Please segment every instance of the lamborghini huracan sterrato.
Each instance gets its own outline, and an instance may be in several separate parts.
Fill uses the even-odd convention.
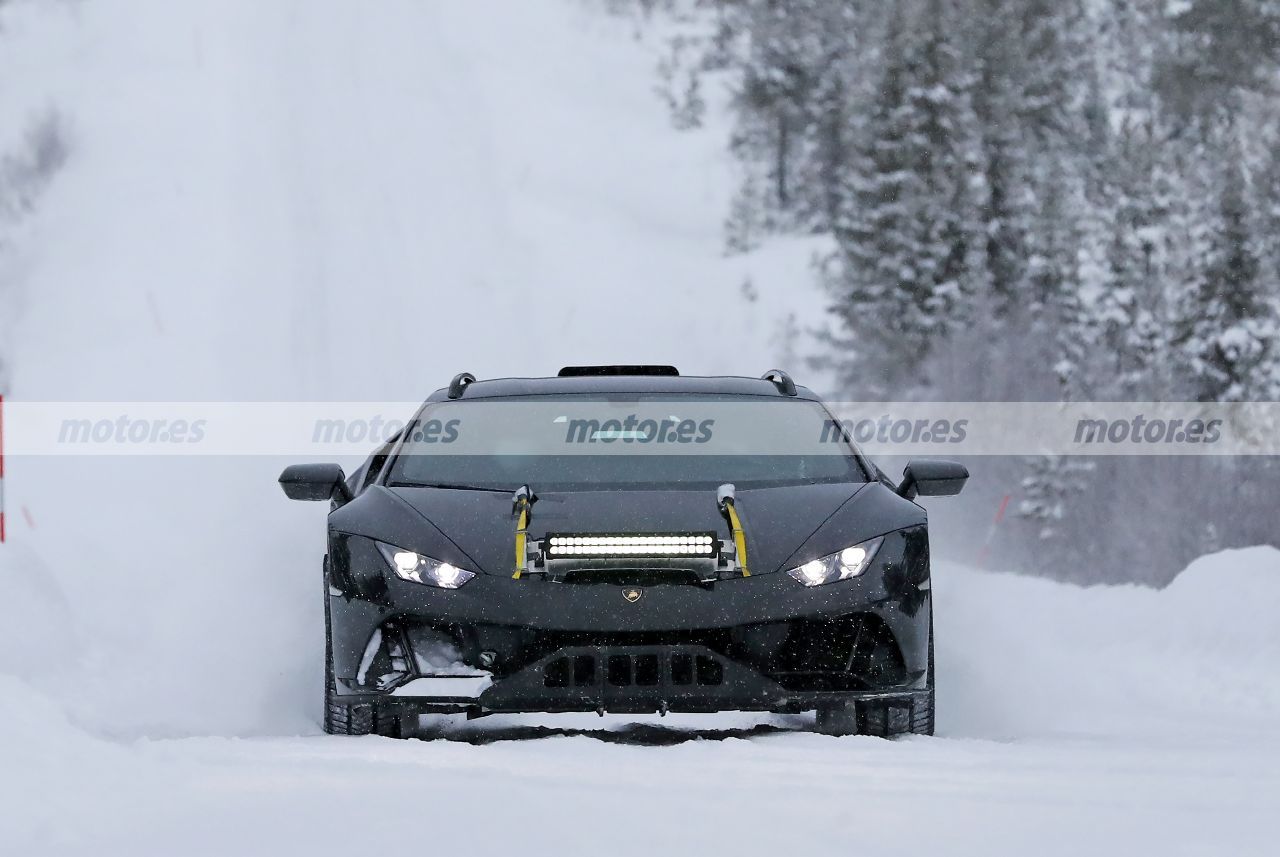
[[[760,378],[683,376],[666,366],[566,367],[558,377],[477,381],[465,372],[437,392],[349,477],[335,464],[294,464],[279,479],[290,499],[330,501],[324,575],[326,633],[324,726],[329,733],[399,735],[411,732],[421,714],[452,713],[476,717],[498,712],[816,712],[818,729],[832,734],[931,734],[934,727],[934,645],[927,517],[916,496],[956,494],[969,475],[960,463],[912,460],[896,485],[865,457],[842,424],[814,394],[777,369]]]

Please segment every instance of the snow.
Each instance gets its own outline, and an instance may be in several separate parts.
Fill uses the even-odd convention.
[[[395,689],[391,694],[397,696],[430,696],[460,698],[477,698],[492,685],[492,677],[487,674],[476,674],[472,671],[468,674],[459,673],[452,676],[442,673],[429,677],[414,679]],[[461,670],[466,665],[460,665]]]
[[[1206,556],[1165,589],[1088,588],[944,565],[938,572],[939,737],[886,741],[811,735],[807,718],[506,718],[432,726],[433,742],[327,738],[319,733],[322,508],[284,500],[274,458],[21,458],[5,463],[11,542],[0,548],[0,836],[11,854],[321,854],[380,848],[497,852],[720,853],[1266,853],[1278,786],[1280,553],[1263,548]],[[71,158],[3,260],[4,352],[12,396],[32,400],[415,399],[465,368],[481,376],[545,373],[569,362],[672,362],[691,372],[764,372],[794,348],[783,330],[818,323],[822,297],[808,285],[811,241],[776,242],[758,253],[724,259],[720,227],[734,188],[721,128],[676,135],[653,88],[660,46],[591,4],[381,1],[376,8],[334,0],[121,0],[108,3],[6,5],[0,35],[0,81],[1,144],[15,146],[25,122],[54,106],[67,125]]]
[[[1203,557],[1163,591],[1132,587],[1081,587],[946,565],[936,572],[940,735],[893,740],[825,737],[808,732],[809,718],[735,715],[597,718],[593,715],[491,718],[433,726],[422,741],[325,737],[313,726],[296,735],[109,739],[69,723],[62,706],[15,678],[0,679],[0,755],[5,761],[0,827],[15,853],[252,854],[403,848],[422,841],[435,850],[478,849],[479,853],[719,853],[756,854],[857,852],[875,854],[1270,853],[1280,745],[1273,729],[1280,711],[1279,656],[1280,550],[1258,548]],[[292,701],[314,711],[314,699]]]

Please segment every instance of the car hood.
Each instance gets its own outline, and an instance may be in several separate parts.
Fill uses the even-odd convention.
[[[723,539],[732,538],[726,521],[717,508],[715,491],[687,490],[630,490],[618,491],[538,492],[528,531],[533,538],[541,538],[550,532],[623,533],[714,531]],[[738,490],[737,507],[748,542],[748,553],[753,571],[763,573],[779,570],[821,526],[867,485],[855,483],[836,483]],[[386,490],[423,517],[485,573],[506,574],[511,567],[515,523],[511,494],[504,492],[432,487],[395,487]]]

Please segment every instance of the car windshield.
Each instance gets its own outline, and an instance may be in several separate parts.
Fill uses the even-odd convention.
[[[807,400],[754,397],[660,396],[631,395],[608,397],[596,395],[431,403],[408,426],[388,478],[388,484],[512,490],[528,483],[537,490],[705,489],[728,483],[744,488],[839,482],[866,482],[867,476],[850,443],[821,404]]]

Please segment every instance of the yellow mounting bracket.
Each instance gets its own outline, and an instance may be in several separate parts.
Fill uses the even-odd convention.
[[[718,491],[718,502],[721,510],[728,518],[735,546],[737,562],[744,577],[750,576],[747,559],[747,548],[745,534],[735,507],[735,490],[732,484],[721,485]]]
[[[513,512],[517,517],[515,536],[515,568],[512,579],[521,579],[527,563],[527,533],[531,512],[531,508],[536,498],[526,484],[516,491],[513,497]]]

